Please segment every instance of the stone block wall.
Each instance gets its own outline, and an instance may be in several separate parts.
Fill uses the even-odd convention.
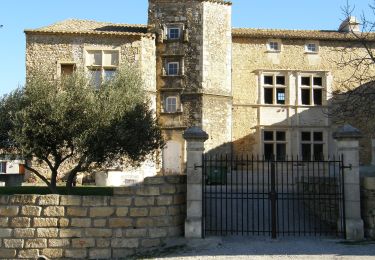
[[[364,222],[365,234],[366,237],[373,239],[375,239],[375,177],[365,177],[361,179],[361,212],[362,218]]]
[[[123,258],[129,255],[161,246],[170,238],[182,236],[184,232],[184,222],[186,214],[186,176],[176,176],[156,177],[146,178],[144,184],[132,187],[114,188],[114,196],[77,196],[55,195],[18,195],[0,196],[0,258],[34,259],[40,255],[44,255],[50,258],[61,259],[79,258],[84,259],[115,258]]]

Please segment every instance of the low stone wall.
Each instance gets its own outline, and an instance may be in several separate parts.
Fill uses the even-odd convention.
[[[75,258],[81,259],[116,258],[123,258],[129,255],[163,245],[168,238],[183,236],[186,211],[186,176],[147,177],[141,186],[117,188],[114,189],[114,196],[74,196],[52,195],[20,195],[0,196],[0,258],[34,259],[40,255],[44,255],[50,258],[66,259]]]
[[[373,239],[375,239],[375,177],[365,177],[361,178],[361,212],[362,218],[364,222],[365,234],[366,237]]]

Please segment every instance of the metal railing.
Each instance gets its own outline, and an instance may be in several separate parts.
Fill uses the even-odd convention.
[[[297,157],[278,161],[265,159],[258,156],[242,156],[236,157],[229,155],[211,156],[203,155],[203,224],[204,235],[269,235],[274,238],[280,235],[298,235],[343,236],[344,227],[343,158],[330,158],[320,161],[311,161],[301,160]]]

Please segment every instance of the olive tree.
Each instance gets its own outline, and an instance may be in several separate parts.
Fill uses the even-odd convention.
[[[38,71],[34,71],[27,81],[25,86],[2,98],[0,102],[0,142],[3,153],[20,156],[31,161],[37,160],[48,167],[51,176],[44,176],[38,168],[28,163],[25,168],[37,176],[48,185],[51,191],[55,193],[56,189],[57,176],[68,166],[68,170],[64,173],[67,177],[67,187],[72,187],[76,174],[82,172],[114,162],[119,162],[136,165],[145,160],[149,154],[153,153],[163,146],[161,132],[153,113],[150,109],[142,81],[137,71],[128,67],[121,67],[113,78],[102,83],[99,88],[95,88],[83,74],[77,72],[70,76],[65,76],[59,79],[51,79],[48,74]]]

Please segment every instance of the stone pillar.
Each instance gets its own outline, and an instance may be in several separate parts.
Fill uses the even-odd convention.
[[[362,136],[361,132],[357,129],[349,125],[345,125],[337,130],[333,135],[337,142],[337,147],[339,155],[343,155],[344,159],[344,166],[351,166],[351,168],[345,168],[344,173],[345,208],[346,238],[349,240],[362,240],[364,237],[364,225],[361,216],[360,191],[359,161],[359,140]]]
[[[201,129],[197,127],[193,127],[186,130],[183,134],[184,138],[187,142],[187,208],[185,224],[185,238],[202,238],[202,196],[203,198],[202,189],[202,157],[204,150],[204,143],[208,138],[208,134]]]
[[[372,158],[371,165],[375,166],[375,139],[372,139]]]

